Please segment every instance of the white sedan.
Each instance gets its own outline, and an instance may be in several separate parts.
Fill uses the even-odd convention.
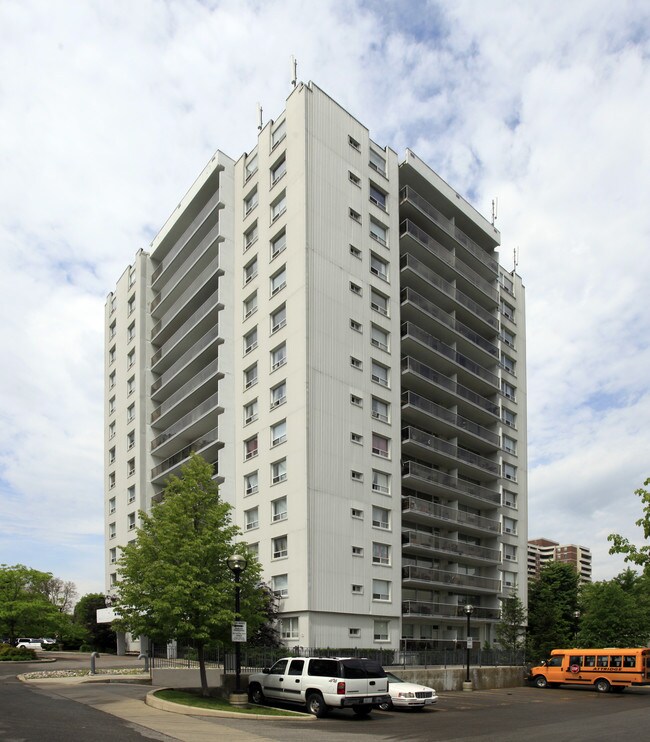
[[[392,702],[380,705],[381,710],[388,710],[393,707],[422,709],[424,706],[433,704],[437,702],[438,698],[435,690],[429,687],[405,681],[390,672],[386,673],[389,682],[388,689]]]

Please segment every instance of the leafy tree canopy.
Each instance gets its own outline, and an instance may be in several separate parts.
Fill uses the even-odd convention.
[[[631,562],[640,566],[646,569],[650,566],[650,543],[646,543],[638,547],[630,543],[628,539],[618,534],[609,534],[608,539],[612,544],[609,550],[610,554],[623,554],[625,562]],[[641,528],[643,532],[643,537],[646,542],[650,541],[650,490],[646,489],[650,486],[650,477],[644,481],[644,488],[635,489],[635,494],[641,498],[642,504],[643,516],[635,522],[635,525]]]
[[[96,616],[96,610],[106,608],[105,595],[98,593],[90,593],[81,597],[74,609],[74,621],[86,630],[87,634],[83,639],[97,651],[114,651],[116,646],[116,637],[111,625],[107,623],[97,623]]]
[[[495,630],[496,640],[503,647],[514,651],[524,643],[525,631],[524,627],[526,622],[526,610],[521,601],[517,595],[513,595],[502,600],[501,619]]]

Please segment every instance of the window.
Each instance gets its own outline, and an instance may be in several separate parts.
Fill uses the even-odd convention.
[[[384,157],[380,155],[376,152],[370,148],[369,166],[377,172],[385,176],[386,174],[386,161]]]
[[[389,385],[389,369],[385,366],[373,360],[372,365],[372,372],[371,377],[374,382],[386,387],[390,386]]]
[[[271,169],[271,186],[275,185],[286,173],[286,160],[284,156],[283,156],[280,161],[275,164]]]
[[[127,409],[127,422],[132,422],[135,418],[135,403],[132,403]]]
[[[256,397],[255,399],[250,402],[244,406],[244,424],[247,425],[253,422],[258,419],[258,401]]]
[[[248,460],[258,455],[258,438],[257,434],[244,441],[245,456],[245,460]]]
[[[116,320],[115,320],[110,324],[109,329],[109,339],[111,339],[115,337],[116,331]]]
[[[272,553],[274,559],[287,557],[288,553],[288,549],[287,536],[286,535],[278,537],[272,539]]]
[[[373,432],[372,441],[372,453],[385,458],[389,458],[389,453],[390,441],[389,439],[374,433]]]
[[[503,516],[503,530],[505,534],[509,534],[516,535],[517,531],[517,521],[511,518]]]
[[[258,270],[258,266],[257,255],[244,268],[244,285],[248,284],[251,281],[257,276]]]
[[[351,171],[349,171],[348,176],[350,181],[354,184],[359,187],[361,186],[361,178],[355,174]]]
[[[503,476],[507,479],[514,481],[518,480],[517,479],[517,467],[512,465],[508,463],[503,463]]]
[[[135,431],[130,431],[127,435],[127,450],[129,450],[135,447],[136,440],[135,439]]]
[[[360,296],[362,295],[362,287],[357,284],[353,282],[350,282],[349,286],[351,291],[356,294]]]
[[[390,545],[376,542],[373,542],[373,551],[372,560],[373,564],[384,565],[390,565]]]
[[[130,503],[129,504],[134,502],[136,498],[136,491],[135,485],[133,485],[127,488],[127,503]]]
[[[363,482],[363,473],[353,470],[351,472],[351,479],[358,482]]]
[[[271,332],[272,334],[278,331],[283,328],[286,324],[286,304],[283,304],[271,314]]]
[[[281,639],[299,639],[299,618],[297,617],[281,618]],[[290,667],[290,674],[302,675],[303,661],[294,659]],[[300,663],[298,668],[296,663]]]
[[[504,380],[502,380],[501,385],[503,395],[509,399],[515,400],[516,396],[516,388],[512,385]]]
[[[380,278],[385,281],[388,281],[388,262],[382,259],[371,253],[370,260],[370,272],[374,275]]]
[[[271,351],[271,370],[274,371],[286,364],[287,357],[286,350],[286,343],[283,343],[275,349]]]
[[[115,447],[112,447],[109,451],[109,457],[108,455],[109,463],[110,464],[114,463],[115,459],[116,451]]]
[[[258,379],[257,362],[244,371],[244,381],[246,390],[257,384]]]
[[[378,222],[371,218],[370,221],[370,236],[375,240],[381,244],[387,247],[387,228]]]
[[[513,508],[517,508],[517,494],[513,492],[507,490],[503,490],[503,494],[502,498],[504,506],[507,506]]]
[[[133,476],[135,473],[135,458],[131,458],[127,463],[127,476]]]
[[[249,214],[258,204],[258,191],[256,186],[247,196],[244,201],[244,212],[245,216]]]
[[[349,628],[349,638],[360,638],[361,634],[360,628]]]
[[[349,251],[352,256],[356,258],[361,259],[362,255],[362,251],[353,245],[349,245]]]
[[[113,389],[115,387],[116,383],[116,373],[114,370],[109,376],[109,389]]]
[[[375,620],[374,622],[373,637],[374,641],[380,642],[389,641],[389,622],[384,620]]]
[[[113,489],[115,487],[116,481],[116,476],[114,472],[110,472],[108,478],[109,489]]]
[[[248,318],[257,311],[257,291],[256,291],[248,297],[243,303],[244,315],[244,319]]]
[[[286,231],[284,230],[271,240],[271,259],[273,259],[282,252],[286,249]]]
[[[113,522],[109,524],[109,538],[112,539],[116,537],[116,526],[115,522]]]
[[[129,326],[127,330],[127,342],[131,342],[135,337],[135,331],[136,333],[135,326],[136,328],[135,321],[129,325]]]
[[[244,481],[245,495],[248,496],[254,494],[258,492],[258,472],[254,471],[244,476]]]
[[[286,481],[287,477],[286,464],[286,458],[285,458],[271,464],[271,476],[272,484],[276,484],[281,482]]]
[[[136,515],[133,511],[133,513],[129,513],[127,517],[127,522],[128,530],[130,531],[135,530],[136,526]]]
[[[357,519],[363,519],[363,512],[361,509],[355,508],[351,508],[351,517]]]
[[[361,360],[351,356],[350,358],[350,362],[351,366],[357,369],[361,370],[363,366],[362,362]]]
[[[271,205],[271,221],[273,222],[277,220],[286,210],[286,205],[287,201],[286,196],[286,192],[283,192],[280,197],[275,200]]]
[[[254,542],[256,543],[251,543],[247,544],[248,551],[252,554],[257,557],[259,557],[259,542]]]
[[[502,572],[503,587],[513,588],[517,586],[517,575],[515,572],[507,571]]]
[[[502,443],[503,449],[507,452],[512,454],[516,454],[516,440],[506,435],[502,435]]]
[[[287,435],[286,433],[287,429],[286,420],[283,420],[271,426],[271,446],[275,446],[279,445],[287,440]]]
[[[507,425],[511,427],[516,427],[516,414],[507,408],[502,406],[502,416],[503,422]]]
[[[501,358],[501,363],[503,368],[511,374],[515,375],[515,361],[510,357],[502,353]]]
[[[284,266],[271,277],[270,282],[271,296],[274,296],[276,294],[286,286],[286,266]]]
[[[504,559],[510,561],[517,561],[517,547],[513,545],[503,543],[503,551]]]
[[[359,142],[351,136],[348,136],[348,142],[350,146],[354,149],[358,151],[360,151],[361,147]]]
[[[375,397],[372,397],[372,418],[380,420],[384,422],[389,422],[389,411],[390,407],[389,403]]]
[[[115,436],[115,424],[114,422],[109,425],[108,431],[109,433],[109,440],[113,439]]]
[[[372,183],[370,183],[370,189],[369,198],[372,203],[376,205],[381,209],[386,210],[386,193],[379,189]]]
[[[385,580],[373,579],[373,600],[384,600],[386,601],[390,600],[390,582]]]
[[[272,588],[275,595],[282,598],[287,597],[289,593],[288,588],[288,574],[282,574],[280,575],[276,575],[272,577]]]
[[[284,381],[279,384],[271,389],[271,409],[272,409],[286,402],[286,382]]]
[[[362,444],[363,440],[363,436],[360,434],[352,432],[350,436],[351,442],[355,443],[356,444]]]
[[[257,348],[258,340],[257,329],[257,325],[244,336],[244,354],[246,354]]]
[[[277,522],[282,521],[287,519],[287,500],[286,496],[272,501],[271,505],[272,507],[272,518],[273,522]]]
[[[111,314],[115,312],[116,310],[116,297],[112,297],[111,299],[110,308],[110,312]]]
[[[389,333],[383,329],[375,325],[372,325],[371,334],[371,344],[381,350],[388,351],[389,347],[388,340],[389,342]]]
[[[115,346],[112,346],[109,351],[108,356],[108,361],[109,365],[111,365],[115,362],[116,354],[116,350]]]
[[[388,298],[373,289],[371,291],[371,308],[384,316],[388,316]]]
[[[129,271],[129,274],[128,285],[130,289],[135,283],[136,277],[136,270],[133,266]]]
[[[501,329],[501,338],[504,343],[509,346],[513,348],[515,347],[515,335],[503,327]]]
[[[363,401],[361,397],[357,395],[351,393],[350,398],[350,403],[355,406],[362,407],[363,405]]]
[[[127,384],[127,396],[129,396],[135,392],[135,376],[133,376],[128,379]]]
[[[376,506],[372,506],[372,523],[373,527],[389,530],[390,528],[390,510]]]
[[[115,396],[114,396],[109,399],[108,408],[108,410],[109,414],[113,414],[115,411],[116,407]]]
[[[363,555],[363,548],[359,546],[352,546],[352,556],[358,557],[362,557]]]
[[[355,210],[351,208],[349,208],[349,214],[350,218],[359,223],[361,223],[361,214]]]
[[[390,475],[386,473],[376,470],[372,470],[372,490],[382,494],[390,494]]]
[[[245,177],[247,181],[258,169],[258,162],[257,153],[247,158],[245,169]]]
[[[250,530],[258,528],[259,524],[258,507],[254,507],[244,512],[244,516],[245,530]]]
[[[111,564],[115,564],[117,560],[117,549],[118,548],[114,547],[109,550],[109,559]]]
[[[502,315],[511,321],[514,321],[515,316],[515,312],[514,308],[505,301],[501,300],[500,305],[500,310]]]
[[[275,128],[272,132],[271,140],[271,144],[272,148],[279,144],[286,136],[286,119],[283,119]]]
[[[515,286],[511,280],[502,274],[498,277],[501,279],[501,286],[510,294],[514,295],[515,291]]]
[[[256,220],[251,227],[244,233],[244,251],[246,251],[257,241],[258,237],[258,226]]]
[[[350,319],[349,324],[350,322],[350,328],[357,332],[362,333],[362,324],[355,320],[354,319]]]
[[[128,301],[127,307],[127,311],[128,315],[131,315],[135,310],[135,295],[133,295]]]
[[[109,500],[108,505],[108,510],[109,514],[111,514],[115,513],[116,507],[116,498],[112,496]]]
[[[363,585],[359,584],[352,584],[351,588],[353,594],[363,594]]]

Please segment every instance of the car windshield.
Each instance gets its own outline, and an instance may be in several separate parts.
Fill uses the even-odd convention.
[[[407,682],[397,676],[390,672],[387,672],[386,675],[390,683],[404,683]]]

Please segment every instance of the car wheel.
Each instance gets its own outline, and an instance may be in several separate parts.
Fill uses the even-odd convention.
[[[263,692],[260,685],[254,683],[249,689],[249,698],[251,702],[259,705],[263,703],[265,699]]]
[[[534,685],[538,688],[547,688],[548,684],[546,677],[542,675],[539,675],[535,677],[534,681]]]
[[[360,706],[354,706],[353,709],[354,713],[358,716],[368,716],[372,710],[372,705],[362,705]]]
[[[609,681],[604,678],[599,678],[595,683],[595,687],[598,692],[603,693],[608,693],[611,688]]]
[[[388,711],[392,709],[393,704],[390,702],[385,702],[387,703],[383,703],[379,704],[378,708],[384,711]]]
[[[322,697],[319,693],[312,693],[307,697],[306,702],[307,710],[312,714],[318,718],[324,717],[327,713],[328,709]]]

